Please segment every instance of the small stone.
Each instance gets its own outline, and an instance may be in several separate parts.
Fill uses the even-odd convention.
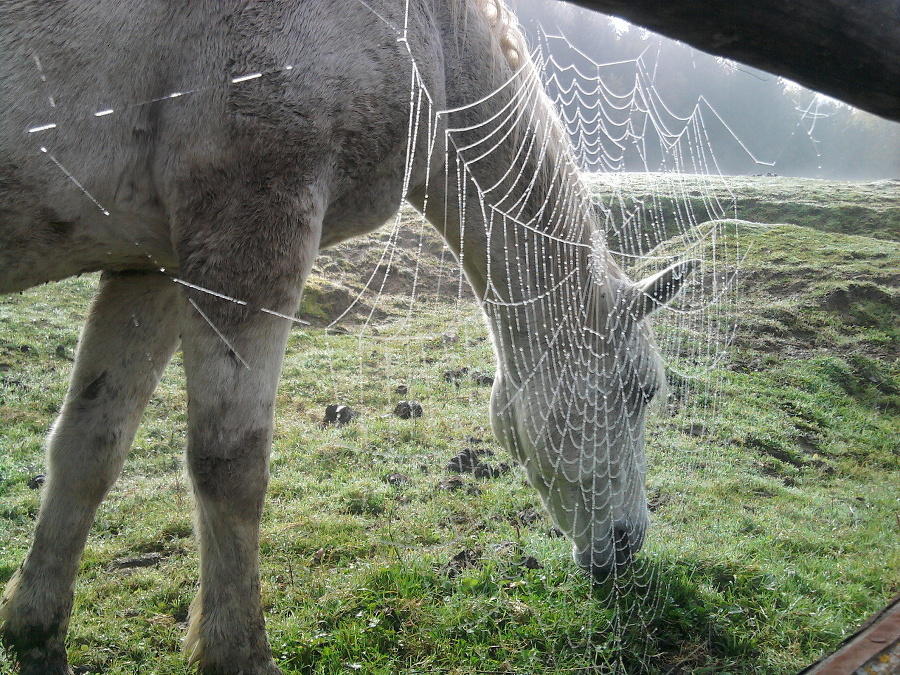
[[[410,483],[410,479],[407,475],[400,473],[391,473],[386,476],[384,480],[389,484],[393,486],[397,486]]]
[[[400,401],[396,406],[394,410],[394,414],[401,419],[408,419],[421,417],[423,413],[422,407],[418,402],[412,401]]]
[[[407,385],[403,384],[399,384],[395,389],[395,393],[399,395],[403,396],[407,395],[409,390]]]
[[[326,406],[324,419],[321,426],[326,427],[333,424],[339,427],[343,426],[347,424],[358,417],[358,413],[347,406],[338,404],[333,404]]]
[[[28,487],[33,490],[41,487],[45,482],[46,478],[44,474],[38,474],[30,479],[27,484]]]

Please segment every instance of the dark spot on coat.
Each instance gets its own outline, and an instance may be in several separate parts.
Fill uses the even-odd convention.
[[[44,236],[54,240],[62,240],[70,238],[75,228],[75,222],[66,219],[54,210],[47,208],[40,208],[40,218],[43,222],[46,228]]]
[[[85,387],[80,396],[81,399],[91,401],[97,399],[104,385],[107,374],[105,370],[101,374]]]
[[[69,221],[55,220],[48,223],[48,224],[52,233],[57,237],[61,239],[68,238],[74,228],[74,223]]]
[[[214,500],[227,500],[233,509],[241,510],[248,514],[261,515],[262,503],[268,479],[266,452],[269,442],[269,433],[261,428],[246,431],[242,436],[223,441],[215,441],[209,438],[189,439],[187,456],[190,473],[196,492]]]

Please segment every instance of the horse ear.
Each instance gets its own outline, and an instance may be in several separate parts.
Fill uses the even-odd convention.
[[[637,320],[641,320],[671,301],[681,289],[690,275],[700,264],[700,260],[692,259],[675,264],[656,274],[637,283],[638,298],[635,313]]]

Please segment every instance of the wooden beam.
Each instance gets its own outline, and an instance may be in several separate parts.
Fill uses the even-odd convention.
[[[779,75],[888,119],[900,122],[900,0],[570,0],[580,6],[622,18],[673,39],[685,42],[705,52],[735,60]]]
[[[896,673],[894,666],[889,670],[877,670],[878,663],[871,663],[880,655],[895,651],[900,639],[900,596],[896,596],[884,610],[874,616],[856,633],[845,641],[837,651],[805,669],[797,675],[851,675],[869,664],[873,665],[872,672]]]

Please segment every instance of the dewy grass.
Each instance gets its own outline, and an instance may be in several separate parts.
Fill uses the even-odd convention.
[[[741,282],[744,291],[733,348],[719,371],[702,376],[674,357],[670,401],[648,428],[649,486],[653,525],[635,570],[596,588],[579,572],[519,470],[484,479],[448,473],[447,462],[465,448],[479,449],[494,467],[510,460],[492,439],[487,411],[490,390],[476,375],[492,370],[491,350],[476,307],[453,292],[409,307],[408,297],[390,296],[366,305],[363,337],[324,329],[335,289],[324,285],[309,308],[320,327],[296,327],[291,334],[279,395],[272,473],[261,542],[263,591],[273,652],[286,673],[792,673],[830,649],[900,589],[900,446],[900,367],[897,360],[898,242],[795,227],[740,225],[749,247]],[[197,552],[191,532],[191,501],[181,459],[185,438],[185,394],[178,356],[151,402],[122,477],[99,512],[83,559],[68,645],[72,662],[89,673],[168,675],[188,673],[180,647],[189,604],[197,588]],[[27,485],[44,468],[42,440],[58,409],[95,278],[88,276],[0,300],[0,584],[9,579],[26,552],[41,491]],[[344,402],[361,414],[350,425],[322,427],[324,407]],[[419,401],[424,415],[404,421],[391,413],[400,399]],[[681,398],[688,377],[714,380],[689,400]],[[343,273],[336,254],[324,261]],[[0,655],[0,672],[11,669]]]

